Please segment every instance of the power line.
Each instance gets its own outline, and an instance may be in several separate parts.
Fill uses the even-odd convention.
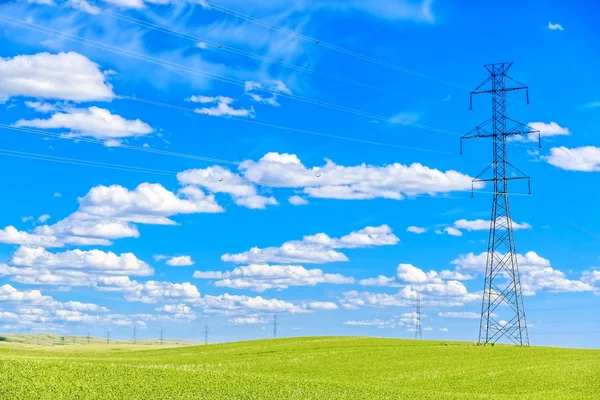
[[[400,145],[344,136],[318,132],[304,129],[278,125],[258,121],[250,119],[234,118],[228,118],[228,120],[236,121],[265,127],[293,132],[302,133],[335,139],[349,141],[363,144],[367,144],[393,148],[412,150],[450,155],[453,153],[447,151],[416,147]],[[193,108],[184,107],[156,101],[129,96],[117,96],[118,99],[133,101],[173,109],[202,115]]]
[[[216,50],[222,50],[272,64],[325,78],[360,87],[391,94],[395,96],[425,101],[444,105],[459,109],[460,107],[445,101],[439,101],[411,96],[388,89],[345,78],[335,75],[322,72],[309,68],[283,62],[256,54],[237,48],[218,43],[205,39],[178,32],[156,24],[110,11],[97,6],[96,9],[101,13],[120,20],[167,34],[176,37],[196,43],[202,43]]]
[[[272,128],[310,134],[319,136],[368,144],[390,147],[437,153],[442,154],[453,154],[445,151],[406,146],[374,141],[342,136],[283,126],[272,124],[264,123],[252,120],[236,118],[229,118],[238,121]],[[48,32],[30,27],[24,24],[34,25],[42,29],[58,32],[50,28],[45,28],[38,25],[28,23],[24,21],[14,19],[0,14],[0,20],[4,17],[20,22],[15,22],[4,20],[4,22],[42,33],[58,37],[65,35],[72,36],[81,39],[81,41],[74,39],[66,39],[79,43],[93,47],[97,47],[109,51],[116,52],[116,50],[107,49],[102,46],[107,46],[117,50],[118,48],[65,33],[61,34]],[[456,132],[430,127],[424,125],[402,121],[394,121],[392,118],[374,115],[369,115],[373,118],[418,128],[447,134],[459,137],[460,133]],[[188,108],[155,101],[149,100],[124,95],[116,97],[123,99],[175,109],[183,111],[197,113],[195,109]],[[142,55],[124,50],[121,51],[136,54],[141,57],[145,57],[143,60],[156,63],[164,63],[170,63],[167,67],[190,69],[181,65]],[[284,94],[270,89],[263,89],[283,96],[290,97],[291,95]],[[227,82],[239,85],[245,85],[240,81],[234,82]],[[528,147],[515,143],[510,144],[524,148]],[[199,73],[198,69],[186,72],[195,73]],[[364,115],[369,114],[356,110],[352,110]],[[130,54],[124,55],[129,57],[138,58]],[[340,107],[342,106],[330,105],[333,107]],[[313,100],[308,99],[309,102]]]
[[[300,129],[279,126],[252,120],[245,120],[237,119],[235,120],[278,129],[283,129],[291,131],[298,132],[327,137],[383,146],[442,154],[453,154],[449,152],[430,149],[412,147],[365,140],[333,135]],[[176,157],[221,164],[234,165],[239,166],[240,162],[221,159],[174,152],[146,147],[130,145],[122,143],[117,147],[119,148]],[[101,140],[92,138],[66,136],[62,134],[49,132],[37,129],[11,126],[6,124],[0,124],[0,128],[15,131],[19,131],[44,136],[81,142],[97,144],[105,147],[105,142]],[[180,109],[182,111],[191,112],[195,113],[193,109],[142,99],[122,96],[124,99],[141,102],[163,107]]]
[[[21,158],[55,162],[74,165],[112,169],[116,170],[134,172],[140,172],[171,176],[177,176],[177,173],[173,172],[137,167],[114,164],[92,161],[62,157],[51,156],[47,155],[17,151],[8,150],[0,148],[0,155]]]
[[[218,5],[212,2],[206,1],[205,3],[212,8],[223,13],[255,23],[271,29],[316,45],[323,47],[358,58],[402,72],[423,78],[432,80],[464,90],[470,90],[466,86],[423,73],[395,65],[391,63],[384,61],[350,50],[301,34],[273,25],[258,19],[232,10]]]
[[[183,153],[174,152],[147,147],[131,145],[122,143],[115,147],[124,149],[144,152],[175,157],[207,162],[239,166],[240,162],[208,157],[194,155]],[[10,130],[23,132],[60,139],[73,140],[71,141],[97,144],[105,147],[105,141],[99,139],[82,137],[76,137],[66,136],[62,134],[49,132],[37,129],[18,127],[4,124],[0,124],[0,128]]]
[[[596,239],[600,239],[600,235],[599,235],[592,231],[584,227],[582,227],[578,225],[571,220],[567,218],[563,215],[559,213],[551,212],[555,215],[562,219],[566,222],[587,235],[590,236],[594,237]]]
[[[47,161],[75,165],[93,167],[104,168],[132,172],[138,172],[149,173],[168,176],[177,176],[176,172],[160,170],[156,170],[147,168],[114,164],[63,157],[52,156],[40,154],[17,151],[9,150],[0,148],[0,156],[6,156],[43,161]],[[434,196],[427,194],[413,194],[406,197],[424,197],[440,199],[448,198],[457,199],[468,199],[468,197],[448,196],[443,195],[439,196]],[[481,191],[477,192],[481,194],[497,194],[493,192]],[[530,194],[520,193],[513,193],[513,195],[528,196]],[[470,192],[470,190],[453,190],[453,192]]]
[[[524,179],[529,181],[530,178],[509,162],[507,156],[507,138],[519,135],[527,135],[538,132],[506,116],[506,95],[507,91],[525,90],[529,99],[527,87],[515,81],[507,75],[513,62],[484,65],[490,75],[471,94],[471,107],[473,94],[492,94],[492,106],[493,116],[461,138],[461,149],[463,139],[493,138],[493,161],[472,182],[493,182],[495,191],[492,207],[486,267],[479,334],[479,344],[494,343],[502,339],[506,339],[517,345],[529,346],[529,340],[521,287],[508,195],[508,181]],[[507,321],[498,321],[495,312],[500,305],[507,305]],[[507,277],[506,285],[500,284],[498,276]],[[491,169],[493,173],[493,178],[481,177]],[[514,87],[507,87],[507,80],[518,84]],[[507,123],[514,125],[509,131],[507,128]],[[492,89],[485,89],[489,83]]]
[[[125,56],[185,72],[204,76],[227,83],[244,87],[246,82],[235,79],[222,76],[194,68],[187,67],[183,65],[134,52],[81,37],[17,19],[0,14],[0,20],[13,25],[65,39]],[[282,92],[275,89],[265,88],[261,90],[280,96],[315,105],[387,122],[391,122],[412,127],[419,129],[455,136],[460,136],[460,133],[424,125],[407,121],[398,121],[391,118],[372,113],[313,99],[306,97]]]

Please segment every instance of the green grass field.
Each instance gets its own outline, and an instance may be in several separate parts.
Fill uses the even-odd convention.
[[[533,347],[523,348],[505,346],[481,347],[466,343],[418,341],[363,338],[337,338],[333,337],[268,340],[215,345],[156,349],[124,344],[109,346],[97,344],[47,347],[26,345],[0,344],[0,399],[396,399],[600,399],[600,351]]]

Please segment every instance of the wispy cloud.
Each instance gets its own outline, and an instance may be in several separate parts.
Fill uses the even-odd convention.
[[[390,123],[395,124],[410,124],[418,122],[422,117],[422,113],[408,112],[402,112],[397,114],[391,118]]]
[[[564,29],[560,24],[556,23],[549,22],[548,25],[548,29],[551,30],[556,30],[563,31]]]
[[[592,101],[594,102],[589,102],[584,105],[585,108],[600,108],[600,101]]]
[[[195,112],[204,115],[222,117],[244,117],[255,118],[255,111],[253,107],[247,108],[235,108],[230,105],[235,101],[233,98],[222,96],[208,97],[210,96],[193,96],[186,100],[203,104],[212,104],[212,107],[204,107],[195,109]]]

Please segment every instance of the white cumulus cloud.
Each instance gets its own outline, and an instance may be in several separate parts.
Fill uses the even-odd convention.
[[[301,305],[278,299],[266,299],[260,296],[254,297],[226,294],[216,296],[206,295],[199,300],[195,304],[207,313],[231,315],[233,313],[238,313],[246,311],[288,313],[294,314],[309,313],[305,305]]]
[[[470,312],[440,312],[437,314],[441,317],[448,318],[471,319],[480,319],[481,315],[480,313]]]
[[[9,98],[15,96],[21,96],[37,98],[58,99],[74,101],[78,102],[111,100],[114,96],[111,85],[106,80],[106,75],[102,73],[98,64],[94,63],[84,56],[75,52],[52,54],[45,52],[32,55],[21,55],[10,58],[0,58],[0,98]]]
[[[384,198],[400,200],[408,196],[422,194],[434,195],[459,190],[470,190],[472,178],[459,172],[450,170],[445,172],[416,163],[409,166],[397,163],[385,166],[362,165],[345,167],[328,160],[324,166],[308,168],[304,166],[297,156],[293,154],[268,153],[258,161],[246,160],[239,167],[245,178],[259,185],[283,188],[302,188],[304,194],[312,197],[354,200]]]
[[[304,198],[300,196],[296,195],[289,197],[288,200],[292,205],[298,206],[303,205],[307,205],[309,202]]]
[[[215,166],[202,169],[196,169],[188,170],[178,173],[177,177],[180,183],[185,184],[194,185],[205,188],[213,193],[226,193],[232,196],[236,204],[242,206],[253,209],[263,209],[270,205],[276,205],[278,204],[275,198],[271,196],[268,197],[258,194],[256,186],[242,177],[220,166]]]
[[[239,289],[247,289],[259,292],[271,289],[285,289],[291,286],[313,286],[324,283],[331,284],[353,284],[355,279],[338,274],[328,274],[319,269],[307,269],[301,266],[286,265],[288,266],[260,264],[255,264],[236,268],[231,271],[195,271],[194,277],[200,279],[210,279],[217,280],[214,286],[223,287],[227,287]]]
[[[447,227],[443,230],[449,235],[454,236],[462,236],[462,232],[459,230],[453,227]]]
[[[189,266],[194,265],[194,263],[191,258],[190,256],[185,255],[183,256],[179,256],[173,257],[167,260],[166,264],[170,266],[178,266],[176,267],[183,266]]]
[[[117,140],[129,137],[136,137],[150,134],[154,131],[152,127],[146,123],[138,119],[132,120],[128,120],[116,114],[112,114],[109,110],[93,106],[86,109],[80,109],[70,108],[63,112],[58,112],[54,114],[48,119],[38,119],[28,120],[22,119],[16,122],[14,126],[21,127],[30,127],[48,129],[68,129],[70,132],[64,136],[71,137],[81,137],[86,136],[104,140],[112,139]]]
[[[331,302],[312,302],[308,303],[308,308],[315,310],[333,310],[338,309],[338,307],[335,303]]]
[[[573,148],[562,147],[551,148],[549,156],[542,156],[542,159],[555,167],[570,171],[592,172],[596,172],[600,171],[600,147],[588,146]]]
[[[112,252],[106,252],[99,250],[95,250],[83,251],[78,249],[55,253],[51,253],[40,247],[35,247],[21,246],[14,254],[10,263],[16,266],[36,268],[59,269],[84,269],[88,271],[94,271],[106,274],[121,275],[130,275],[147,276],[153,274],[153,271],[148,264],[139,259],[132,253],[125,253],[118,255]]]
[[[489,230],[491,221],[487,220],[478,219],[472,220],[461,219],[454,222],[453,228],[458,229],[463,229],[469,231]],[[513,230],[532,229],[531,225],[525,222],[521,223],[517,223],[511,219],[511,223]],[[497,228],[500,228],[506,225],[507,220],[503,217],[501,217],[496,220]]]
[[[427,230],[428,229],[416,226],[410,226],[407,228],[407,232],[409,232],[417,234],[421,234],[426,232]]]
[[[253,317],[239,317],[227,320],[232,324],[237,325],[251,325],[264,324],[268,322],[268,320],[255,316],[251,316]]]
[[[542,122],[531,122],[527,125],[532,129],[537,131],[540,133],[532,133],[526,136],[513,136],[511,140],[520,141],[537,142],[539,138],[558,136],[569,136],[571,133],[568,128],[561,126],[555,122],[546,123]]]
[[[218,213],[224,211],[215,201],[213,195],[207,195],[199,189],[192,187],[185,187],[176,194],[168,190],[159,184],[142,183],[134,191],[118,185],[93,187],[84,197],[79,199],[80,211],[92,215],[103,217],[110,217],[133,222],[143,223],[174,224],[167,218],[177,214],[210,213]]]
[[[203,104],[212,104],[211,107],[196,108],[194,111],[197,113],[210,116],[225,117],[244,117],[255,118],[255,111],[253,107],[249,109],[241,108],[235,108],[231,105],[235,100],[229,97],[221,96],[209,97],[211,96],[193,96],[185,100]]]
[[[324,233],[309,236],[305,236],[302,240],[290,241],[278,247],[261,248],[255,247],[245,252],[237,254],[226,254],[221,257],[223,261],[238,263],[266,263],[270,262],[291,263],[319,263],[347,261],[348,257],[334,249],[357,248],[398,244],[399,239],[392,232],[391,228],[386,225],[376,227],[367,227],[339,238],[332,238]]]
[[[517,262],[520,274],[522,290],[524,295],[535,295],[538,291],[559,292],[576,292],[595,291],[594,287],[584,281],[568,279],[563,272],[552,267],[549,260],[539,256],[536,252],[530,251],[523,255],[517,253]],[[483,252],[477,255],[470,253],[461,255],[451,262],[461,271],[471,271],[483,274],[485,271],[488,254],[487,252]],[[495,253],[495,260],[502,260],[503,254]],[[507,278],[506,272],[498,272],[498,278],[502,277]],[[499,281],[498,286],[502,287]]]

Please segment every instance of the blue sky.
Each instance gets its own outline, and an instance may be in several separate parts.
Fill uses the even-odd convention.
[[[507,108],[510,116],[542,132],[542,149],[534,137],[509,144],[510,161],[532,177],[532,196],[524,183],[513,183],[511,203],[531,344],[597,347],[600,276],[598,249],[600,142],[594,135],[600,120],[598,29],[590,17],[594,3],[508,3],[498,10],[477,1],[459,6],[442,0],[408,1],[256,1],[115,0],[77,1],[30,0],[1,3],[0,118],[2,137],[0,156],[4,187],[0,226],[0,323],[4,330],[50,331],[130,338],[135,323],[139,337],[157,337],[162,326],[166,336],[200,340],[205,324],[210,327],[212,342],[270,337],[273,314],[278,314],[280,335],[366,335],[413,338],[413,305],[418,292],[423,294],[423,338],[477,341],[491,200],[488,186],[470,200],[471,181],[491,160],[491,142],[484,140],[465,142],[465,155],[459,156],[459,136],[490,117],[491,99],[483,96],[474,99],[474,111],[469,111],[469,92],[487,77],[483,64],[514,60],[511,76],[530,87],[531,104],[526,106],[523,92],[513,94]]]

